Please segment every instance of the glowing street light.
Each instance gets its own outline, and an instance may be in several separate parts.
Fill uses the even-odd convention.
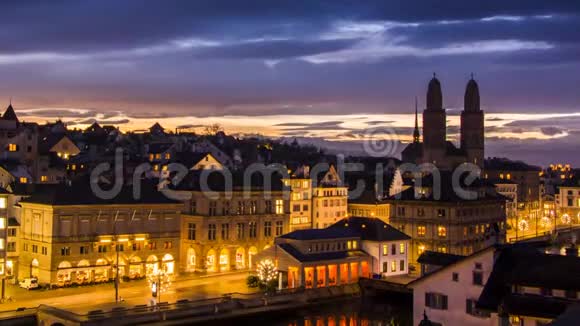
[[[157,298],[159,303],[161,301],[161,293],[167,292],[171,284],[171,275],[165,271],[161,269],[156,270],[150,274],[148,279],[150,288],[152,292],[152,296]]]

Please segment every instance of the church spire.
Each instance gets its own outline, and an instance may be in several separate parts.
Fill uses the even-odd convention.
[[[420,141],[420,135],[418,123],[418,101],[416,96],[415,99],[415,126],[413,136],[413,142],[415,143],[419,143]]]

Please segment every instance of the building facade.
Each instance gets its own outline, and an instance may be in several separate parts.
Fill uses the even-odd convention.
[[[361,249],[360,237],[350,230],[342,228],[334,229],[306,229],[294,231],[277,238],[275,246],[268,249],[258,255],[257,260],[269,260],[275,263],[282,276],[282,283],[287,284],[287,288],[314,288],[356,283],[360,277],[370,277],[370,256]]]
[[[288,232],[289,226],[288,201],[284,199],[282,191],[271,192],[271,197],[267,199],[263,191],[256,191],[248,193],[241,191],[233,191],[230,198],[226,198],[225,194],[221,193],[219,198],[209,200],[204,193],[194,191],[189,202],[190,209],[182,215],[181,230],[181,245],[182,269],[187,272],[214,272],[249,269],[255,264],[253,256],[274,244],[274,238]]]
[[[156,192],[149,197],[134,200],[129,189],[112,200],[104,201],[93,198],[89,188],[79,188],[75,186],[61,185],[54,188],[52,193],[36,194],[21,201],[21,224],[19,232],[19,259],[18,278],[36,277],[40,283],[62,286],[74,283],[81,284],[109,281],[117,276],[117,265],[119,277],[140,278],[150,275],[160,269],[170,274],[177,274],[178,270],[181,203],[166,199],[163,194]]]
[[[413,325],[419,325],[426,315],[430,321],[442,325],[482,325],[493,326],[500,325],[497,313],[484,312],[476,308],[476,304],[493,269],[495,248],[491,247],[460,259],[410,283],[409,287],[413,289]]]
[[[291,193],[290,202],[291,214],[291,230],[310,228],[325,228],[347,216],[348,204],[348,189],[343,182],[334,166],[331,165],[326,172],[316,175],[311,175],[310,170],[308,166],[303,166],[297,169],[288,179],[284,179],[285,185],[290,188]]]
[[[412,238],[409,261],[416,266],[416,262],[419,256],[426,250],[459,255],[468,255],[497,242],[505,242],[505,197],[498,194],[491,188],[475,186],[470,189],[478,196],[471,199],[458,196],[449,181],[441,181],[440,195],[435,194],[436,187],[415,186],[388,198],[387,200],[391,206],[390,224]]]
[[[348,217],[327,228],[329,230],[348,230],[360,237],[361,249],[371,257],[370,266],[370,272],[374,275],[383,278],[407,274],[409,272],[408,265],[408,253],[411,241],[411,237],[394,228],[383,221],[375,217]]]

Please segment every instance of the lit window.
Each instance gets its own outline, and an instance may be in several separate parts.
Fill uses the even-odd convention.
[[[26,177],[20,177],[19,179],[20,183],[27,183],[28,181]]]
[[[404,254],[405,252],[405,243],[400,243],[400,254]]]
[[[275,202],[276,206],[276,214],[282,214],[284,213],[283,200],[279,199],[278,198]]]
[[[502,173],[500,173],[499,177],[500,175],[500,179],[504,179],[504,174]]]
[[[0,229],[5,229],[6,227],[6,218],[2,217],[0,217]]]
[[[71,168],[74,172],[76,169],[76,164],[73,164],[71,167]]]
[[[154,160],[154,154],[149,154],[149,160],[152,161]]]
[[[4,239],[0,239],[0,250],[4,250],[5,248],[5,246]]]
[[[347,247],[349,250],[352,249],[352,242],[350,241],[347,242]]]
[[[508,173],[506,176],[506,179],[509,180],[511,179],[511,174]]]
[[[424,226],[418,226],[417,229],[417,235],[423,237],[421,236],[425,236],[426,232],[426,227]]]
[[[419,255],[423,253],[425,250],[425,246],[423,245],[419,245],[418,247],[418,251]]]
[[[446,227],[442,226],[439,226],[438,229],[438,236],[441,237],[446,237],[447,233],[446,231]]]
[[[391,261],[391,272],[396,272],[397,270],[397,262],[395,261]]]
[[[388,245],[384,244],[383,247],[383,255],[386,256],[388,255]]]
[[[48,181],[48,177],[46,175],[42,175],[41,178],[41,182],[47,182]]]
[[[8,151],[11,152],[16,152],[17,150],[17,145],[15,144],[9,144],[8,147]]]
[[[163,171],[167,171],[168,170],[168,166],[167,165],[163,165],[162,170]]]
[[[161,159],[161,154],[157,153],[159,154],[155,154],[155,159]]]
[[[5,197],[1,197],[3,198],[0,198],[0,209],[6,208],[7,206],[7,199]]]
[[[357,249],[357,241],[353,241],[352,243],[353,249]]]
[[[154,166],[153,164],[153,169],[154,171],[158,171],[159,169],[159,165],[155,164]]]
[[[168,160],[171,158],[171,154],[169,153],[165,153],[165,159]]]

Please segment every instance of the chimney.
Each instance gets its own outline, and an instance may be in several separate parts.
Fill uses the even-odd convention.
[[[574,244],[571,244],[571,246],[565,249],[565,253],[567,257],[568,256],[578,257],[579,253],[578,247]]]

